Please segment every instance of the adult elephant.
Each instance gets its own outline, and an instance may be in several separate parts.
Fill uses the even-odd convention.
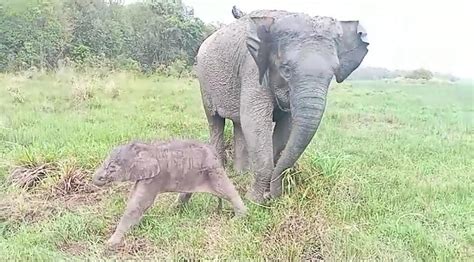
[[[254,174],[254,180],[246,197],[258,203],[264,202],[264,194],[270,189],[271,198],[280,196],[282,192],[281,172],[294,165],[312,139],[320,123],[325,109],[327,91],[334,74],[338,83],[346,79],[360,64],[368,52],[367,46],[366,33],[358,21],[341,21],[328,17],[314,17],[301,13],[296,13],[279,10],[257,10],[243,16],[209,36],[200,46],[197,56],[197,73],[200,84],[203,103],[209,126],[211,143],[215,146],[220,158],[224,162],[224,131],[225,119],[232,119],[234,128],[234,168],[241,171],[250,169]]]

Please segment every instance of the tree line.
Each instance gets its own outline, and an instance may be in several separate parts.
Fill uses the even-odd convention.
[[[364,66],[357,69],[350,75],[348,79],[357,80],[374,80],[389,79],[402,78],[424,80],[430,80],[434,78],[445,80],[453,82],[458,81],[460,78],[451,74],[446,74],[437,72],[433,72],[427,69],[421,68],[413,70],[390,70],[386,68],[378,67],[364,67]]]
[[[216,28],[211,25],[207,25],[195,16],[192,8],[183,4],[180,0],[147,0],[131,4],[124,5],[123,0],[1,0],[0,5],[0,72],[24,70],[34,67],[43,70],[53,70],[61,66],[70,65],[81,67],[92,67],[96,66],[150,72],[172,65],[186,67],[193,64],[195,55],[201,43]]]

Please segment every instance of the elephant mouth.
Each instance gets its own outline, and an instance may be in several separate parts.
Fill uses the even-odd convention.
[[[290,110],[290,104],[288,99],[289,97],[289,93],[280,94],[277,92],[276,91],[278,90],[272,90],[275,103],[280,110],[284,112],[289,112]]]
[[[281,102],[279,98],[277,97],[276,96],[275,100],[278,107],[281,111],[285,112],[289,112],[290,110],[289,104],[288,106],[281,106]]]

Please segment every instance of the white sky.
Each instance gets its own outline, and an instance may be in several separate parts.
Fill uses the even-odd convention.
[[[370,43],[369,52],[363,62],[364,66],[379,66],[391,69],[412,69],[424,67],[434,71],[450,73],[463,77],[474,78],[474,50],[474,22],[469,22],[474,14],[474,5],[468,0],[308,0],[183,0],[184,3],[193,7],[197,16],[206,22],[218,21],[226,23],[233,21],[231,10],[233,4],[245,12],[257,9],[282,9],[290,11],[300,11],[312,15],[320,15],[331,16],[341,20],[358,19],[366,29]]]

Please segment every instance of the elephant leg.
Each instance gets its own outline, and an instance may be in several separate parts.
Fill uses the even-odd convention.
[[[270,186],[271,175],[274,167],[273,160],[272,129],[273,122],[272,120],[273,108],[272,97],[262,88],[259,87],[248,90],[242,90],[241,101],[241,113],[240,113],[242,129],[245,139],[249,155],[250,165],[250,169],[254,174],[254,180],[249,191],[247,192],[246,197],[251,200],[257,203],[262,203],[264,200],[264,194]]]
[[[248,212],[238,192],[232,182],[227,176],[223,168],[218,169],[210,172],[209,175],[211,184],[210,182],[209,192],[219,197],[219,209],[222,209],[222,198],[223,198],[232,203],[234,210],[235,215],[239,217],[244,216]]]
[[[186,205],[189,201],[192,196],[192,193],[179,193],[179,194],[175,202],[175,207],[180,207]]]
[[[212,115],[206,110],[206,115],[208,120],[210,135],[210,141],[211,143],[215,148],[218,155],[219,160],[222,165],[225,166],[226,159],[224,139],[224,135],[225,119],[216,114]]]
[[[281,151],[285,148],[286,144],[287,144],[291,129],[291,114],[289,113],[285,113],[276,123],[273,133],[273,148],[274,160],[274,164],[276,164],[280,156]]]
[[[234,137],[234,169],[238,172],[244,172],[248,171],[248,165],[249,167],[248,158],[248,153],[246,144],[243,132],[240,123],[235,122],[233,123]]]
[[[135,185],[127,203],[126,209],[115,231],[112,235],[107,242],[107,245],[113,247],[118,245],[121,241],[124,236],[130,228],[139,223],[143,215],[149,207],[153,204],[157,194],[158,194],[158,190],[151,184],[141,181],[137,181]]]

